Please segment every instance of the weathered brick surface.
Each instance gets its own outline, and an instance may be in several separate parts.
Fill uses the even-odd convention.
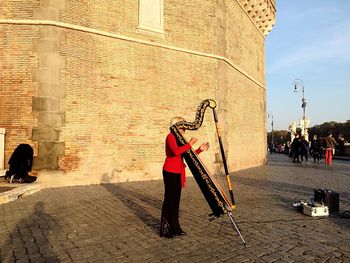
[[[36,143],[31,140],[32,128],[37,124],[36,115],[32,111],[32,97],[37,95],[38,91],[38,87],[32,80],[32,69],[38,66],[38,58],[32,50],[32,41],[38,38],[39,34],[39,28],[23,26],[18,26],[0,25],[0,93],[0,126],[6,128],[5,145],[5,161],[6,167],[11,154],[18,144],[23,143],[29,143],[36,149]],[[11,12],[15,12],[17,9]]]
[[[40,2],[40,0],[23,0],[19,1],[13,0],[3,0],[1,3],[0,16],[1,18],[14,19],[32,19],[33,17],[33,10],[37,8],[39,8]]]
[[[350,209],[350,196],[347,188],[350,183],[350,163],[335,162],[333,167],[305,165],[295,165],[285,155],[273,156],[269,165],[231,173],[237,207],[234,211],[234,216],[249,247],[244,247],[226,216],[211,222],[207,221],[210,210],[195,181],[188,177],[187,186],[183,189],[180,210],[180,223],[188,235],[172,239],[160,238],[158,234],[159,222],[163,196],[163,184],[162,180],[46,189],[34,194],[0,206],[0,262],[12,262],[32,258],[34,262],[316,262],[350,262],[350,222],[348,218],[342,218],[343,212]],[[334,214],[327,218],[312,218],[297,212],[291,204],[298,199],[309,200],[314,188],[327,188],[340,192],[340,215]]]
[[[80,178],[82,183],[96,170],[94,182],[106,181],[106,176],[112,181],[143,180],[159,178],[164,155],[164,139],[168,131],[169,120],[175,115],[184,116],[189,122],[193,120],[196,108],[202,99],[212,98],[218,101],[218,116],[230,168],[236,170],[264,163],[266,154],[265,139],[265,91],[224,61],[174,50],[53,26],[29,26],[0,25],[4,30],[1,36],[1,46],[10,49],[3,64],[6,70],[2,72],[2,82],[1,116],[0,125],[7,129],[6,159],[8,159],[15,146],[23,140],[37,146],[35,142],[64,145],[64,154],[59,150],[36,151],[35,167],[57,167],[69,176]],[[47,19],[86,27],[171,46],[225,57],[262,84],[265,84],[264,57],[264,39],[236,1],[164,1],[164,25],[165,37],[161,38],[137,33],[138,21],[138,1],[58,1],[22,1],[6,0],[2,18],[33,19]],[[219,168],[219,153],[212,114],[207,112],[202,129],[188,134],[209,141],[212,146],[210,151],[202,159],[212,171]],[[25,89],[31,89],[24,97],[16,88],[16,83],[12,76],[19,77],[21,73],[26,75]],[[22,125],[26,132],[11,124],[9,116],[21,111]],[[8,107],[11,96],[26,102],[15,109]],[[17,67],[16,60],[20,61],[21,67]],[[17,46],[23,53],[15,52]],[[49,151],[51,156],[41,155]]]

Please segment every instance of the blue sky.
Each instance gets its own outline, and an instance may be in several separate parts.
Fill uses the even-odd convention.
[[[272,113],[274,121],[274,130],[288,129],[289,122],[294,121],[298,122],[302,116],[301,102],[302,97],[301,86],[298,92],[294,93],[293,79],[299,79],[303,80],[306,102],[306,118],[311,120],[309,127],[328,121],[334,121],[343,122],[350,119],[350,0],[277,0],[276,24],[265,40],[266,60],[267,104],[267,111]],[[268,131],[271,131],[271,117],[268,121]]]

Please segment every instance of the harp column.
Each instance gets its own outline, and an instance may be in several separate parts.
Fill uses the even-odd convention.
[[[223,145],[226,150],[227,148],[227,141],[224,139],[227,138],[227,107],[228,101],[227,97],[228,91],[228,81],[227,83],[228,75],[228,68],[226,62],[219,60],[217,66],[215,76],[216,80],[215,95],[215,99],[217,103],[217,110],[220,115],[220,129],[223,140]],[[217,21],[215,31],[216,42],[215,49],[215,53],[221,55],[219,56],[228,57],[227,50],[227,45],[228,41],[227,34],[227,26],[230,24],[227,20],[227,12],[228,8],[226,5],[226,1],[222,0],[218,0],[217,5],[216,13],[216,17]],[[220,152],[215,153],[215,163],[222,163],[222,158]]]

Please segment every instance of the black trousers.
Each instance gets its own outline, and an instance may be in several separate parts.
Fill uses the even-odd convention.
[[[299,156],[300,154],[299,150],[294,150],[293,161],[293,163],[297,162],[295,161],[300,162]]]
[[[173,173],[168,172],[163,170],[163,178],[165,190],[161,216],[163,221],[165,219],[166,224],[168,225],[170,234],[176,234],[181,232],[182,230],[179,223],[179,209],[181,193],[181,174]]]

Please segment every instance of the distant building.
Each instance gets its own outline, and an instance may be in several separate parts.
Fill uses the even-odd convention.
[[[81,184],[135,180],[160,179],[164,157],[164,141],[168,131],[169,120],[174,116],[182,116],[191,122],[201,99],[212,98],[218,102],[218,115],[230,171],[264,164],[266,157],[266,102],[264,41],[275,21],[276,3],[271,0],[180,0],[176,1],[156,0],[122,1],[105,0],[101,1],[51,0],[2,0],[0,11],[0,127],[5,129],[5,168],[13,150],[21,143],[29,143],[35,149],[34,169],[43,180],[53,180],[55,184]],[[212,150],[200,156],[208,168],[214,170],[221,164],[212,114],[208,111],[201,129],[187,134],[211,142]]]

